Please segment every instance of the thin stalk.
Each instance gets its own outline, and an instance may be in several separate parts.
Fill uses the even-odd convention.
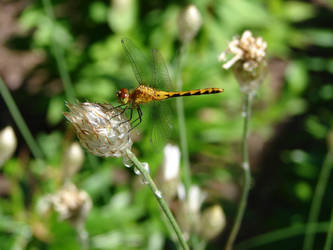
[[[332,246],[333,238],[333,206],[331,210],[331,215],[329,227],[327,233],[326,239],[324,247],[324,250],[328,250],[332,249],[331,246]]]
[[[166,202],[162,196],[160,192],[150,175],[133,153],[128,149],[127,148],[126,154],[127,152],[127,155],[130,159],[135,165],[135,166],[140,172],[152,191],[160,206],[165,215],[172,226],[173,229],[176,234],[180,244],[184,250],[189,250],[189,248],[177,223],[171,212],[168,207]]]
[[[25,122],[16,104],[7,87],[4,83],[0,77],[0,91],[3,98],[15,122],[22,135],[28,146],[33,155],[36,159],[42,159],[43,157],[42,151],[39,148]]]
[[[187,138],[187,133],[186,129],[184,109],[183,100],[182,98],[177,98],[176,102],[177,112],[179,127],[180,139],[181,145],[181,149],[183,157],[183,177],[186,194],[186,198],[191,184],[191,173],[189,161],[189,156]],[[181,78],[183,66],[183,62],[186,56],[186,46],[184,45],[183,44],[180,50],[178,61],[177,80],[177,89],[181,92],[183,83]]]
[[[76,230],[78,240],[81,246],[81,250],[88,250],[89,248],[89,235],[85,228],[84,223],[85,222],[81,222],[74,226]]]
[[[244,214],[247,203],[248,194],[250,189],[251,175],[250,171],[250,167],[248,153],[248,139],[249,127],[251,106],[252,94],[246,94],[245,97],[243,114],[244,120],[243,132],[242,143],[242,168],[244,172],[243,177],[243,189],[238,210],[234,224],[226,244],[226,250],[231,250],[240,228],[240,227]]]
[[[245,249],[249,249],[261,247],[265,245],[284,240],[300,235],[304,234],[306,230],[307,225],[305,224],[300,224],[298,225],[291,226],[284,228],[278,229],[267,233],[261,234],[241,242],[234,247],[238,250]],[[327,231],[329,227],[329,222],[322,222],[320,223],[316,223],[315,230],[318,233],[322,233],[327,232]]]
[[[316,231],[316,224],[318,220],[319,215],[323,198],[328,182],[330,176],[331,168],[333,164],[333,152],[328,151],[327,155],[326,156],[318,178],[317,186],[316,186],[312,202],[310,209],[308,220],[308,224],[303,244],[303,250],[309,250],[313,249],[314,240],[315,236],[314,232]]]
[[[55,57],[58,69],[63,83],[66,96],[69,101],[73,101],[75,97],[75,92],[73,87],[71,81],[70,77],[68,73],[67,67],[63,53],[62,49],[61,48],[57,43],[54,32],[55,31],[54,26],[54,16],[51,3],[50,0],[43,0],[43,3],[44,9],[47,15],[51,21],[50,20],[51,34],[51,49]]]

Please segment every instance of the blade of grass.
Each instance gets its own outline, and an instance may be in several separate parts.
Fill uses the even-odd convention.
[[[43,159],[43,155],[41,150],[39,148],[25,122],[16,104],[7,87],[4,83],[0,77],[0,91],[3,98],[15,122],[22,135],[28,146],[35,158]]]
[[[305,236],[303,244],[303,250],[309,250],[313,249],[313,247],[315,236],[314,231],[315,233],[315,226],[318,220],[324,194],[327,187],[328,182],[330,175],[331,169],[333,165],[333,153],[330,149],[326,156],[318,178],[317,186],[316,186],[313,198],[310,209],[308,221],[308,225]]]
[[[73,101],[75,97],[75,93],[70,77],[68,73],[67,67],[61,47],[57,44],[55,37],[54,28],[54,16],[51,3],[50,0],[43,0],[43,3],[44,9],[47,15],[51,21],[50,23],[51,31],[51,40],[52,38],[51,44],[51,48],[56,60],[57,65],[64,87],[67,99],[70,101]]]
[[[280,229],[274,231],[259,235],[239,243],[234,248],[238,250],[254,248],[269,244],[275,242],[283,240],[304,234],[306,230],[307,225],[305,224],[299,224],[301,225],[292,226]],[[315,232],[320,233],[326,232],[327,231],[329,226],[329,222],[322,222],[320,223],[316,223],[315,226]]]
[[[328,250],[332,249],[331,246],[332,246],[333,238],[333,208],[332,206],[331,212],[331,216],[328,230],[327,231],[326,242],[325,240],[324,250]]]

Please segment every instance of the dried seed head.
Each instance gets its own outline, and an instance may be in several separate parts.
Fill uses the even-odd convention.
[[[67,220],[74,224],[84,222],[86,218],[89,213],[92,206],[92,202],[89,196],[85,191],[77,189],[75,185],[70,183],[66,185],[56,193],[54,195],[50,195],[48,199],[50,203],[54,209],[59,215],[61,220]]]
[[[189,42],[195,37],[199,30],[202,24],[202,20],[201,15],[199,11],[195,5],[191,4],[183,9],[180,13],[178,17],[178,26],[179,38],[182,42],[187,43]]]
[[[214,238],[220,233],[222,232],[226,225],[226,218],[222,208],[218,205],[214,205],[204,210],[202,214],[200,219],[199,230],[199,234],[202,238],[206,240],[210,240]]]
[[[120,157],[125,154],[126,150],[131,148],[132,142],[129,131],[131,127],[124,114],[120,108],[113,108],[113,106],[109,104],[101,104],[85,102],[85,103],[66,104],[70,111],[64,114],[67,119],[72,123],[75,129],[82,146],[86,148],[89,152],[98,156],[102,156],[107,157],[111,156],[116,157]]]
[[[13,128],[9,126],[8,126],[1,130],[0,133],[0,166],[1,166],[12,156],[16,149],[17,145],[17,141]]]
[[[253,37],[251,32],[247,30],[243,33],[241,37],[234,38],[228,45],[228,47],[225,51],[220,54],[219,59],[220,61],[227,61],[222,67],[227,70],[233,66],[233,71],[238,82],[239,82],[242,92],[246,93],[250,93],[255,92],[260,85],[265,75],[267,66],[266,55],[267,43],[260,37],[257,38]],[[228,62],[226,58],[227,54],[232,54],[234,55]]]

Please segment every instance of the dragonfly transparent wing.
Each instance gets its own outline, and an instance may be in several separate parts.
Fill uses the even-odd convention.
[[[172,132],[174,128],[173,126],[174,120],[173,114],[175,113],[172,104],[171,100],[166,100],[153,104],[150,116],[153,122],[151,132],[151,138],[153,145],[158,144],[163,144],[173,134]],[[158,50],[152,50],[152,55],[153,75],[152,79],[153,85],[157,90],[172,91],[176,90],[173,87],[166,64],[161,54]]]
[[[152,58],[153,72],[152,83],[155,88],[167,91],[175,91],[175,84],[173,84],[170,78],[170,75],[166,64],[160,52],[159,51],[154,49],[153,51],[152,49]]]
[[[136,79],[139,84],[151,85],[152,81],[152,63],[136,45],[128,39],[124,37],[121,41],[124,50],[126,55],[129,60]]]

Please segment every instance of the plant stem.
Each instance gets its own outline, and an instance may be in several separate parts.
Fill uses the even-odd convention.
[[[151,177],[147,171],[142,165],[141,163],[132,152],[131,152],[128,148],[126,152],[128,154],[127,155],[135,165],[135,166],[140,172],[143,176],[145,180],[148,184],[150,188],[158,202],[162,210],[168,219],[170,223],[178,238],[180,244],[184,250],[189,250],[189,248],[176,221],[168,207],[166,202],[162,196],[162,195]]]
[[[67,98],[69,101],[73,101],[75,97],[75,92],[71,82],[70,76],[69,76],[67,68],[62,49],[61,48],[57,42],[55,38],[54,20],[54,16],[51,3],[50,0],[43,0],[43,3],[44,9],[46,13],[50,20],[51,34],[51,47],[53,54],[54,54],[57,65],[63,84]]]
[[[308,250],[313,249],[314,238],[315,236],[314,232],[316,231],[316,224],[318,220],[320,210],[323,198],[324,192],[325,192],[330,175],[331,168],[333,164],[333,153],[329,150],[326,156],[318,178],[317,186],[316,186],[312,202],[310,209],[307,228],[303,244],[303,250]]]
[[[333,239],[333,206],[331,210],[331,215],[329,227],[327,231],[326,242],[325,240],[324,250],[330,250],[332,245]]]
[[[246,94],[245,97],[243,114],[244,120],[243,132],[242,143],[242,167],[244,172],[243,177],[243,189],[238,210],[234,224],[226,244],[226,250],[231,250],[240,228],[240,227],[244,214],[247,203],[248,194],[250,189],[251,177],[249,160],[248,153],[248,137],[250,117],[252,94]]]
[[[85,228],[84,223],[85,222],[81,222],[73,226],[75,227],[78,239],[79,242],[81,246],[81,250],[88,250],[89,248],[89,235]]]
[[[3,98],[15,122],[22,135],[28,146],[33,155],[36,159],[42,159],[43,157],[42,151],[39,148],[33,137],[24,120],[16,104],[7,87],[4,83],[0,77],[0,91]]]
[[[182,98],[177,98],[176,103],[179,127],[180,138],[182,154],[183,156],[183,177],[186,194],[186,198],[188,194],[188,193],[191,183],[191,173],[189,161],[189,156],[187,138],[187,134],[185,122],[185,118],[183,100]],[[183,67],[183,62],[186,56],[186,47],[187,46],[183,45],[180,49],[179,58],[178,58],[177,83],[177,88],[180,92],[182,90],[182,86],[183,84],[181,76],[182,71]]]

